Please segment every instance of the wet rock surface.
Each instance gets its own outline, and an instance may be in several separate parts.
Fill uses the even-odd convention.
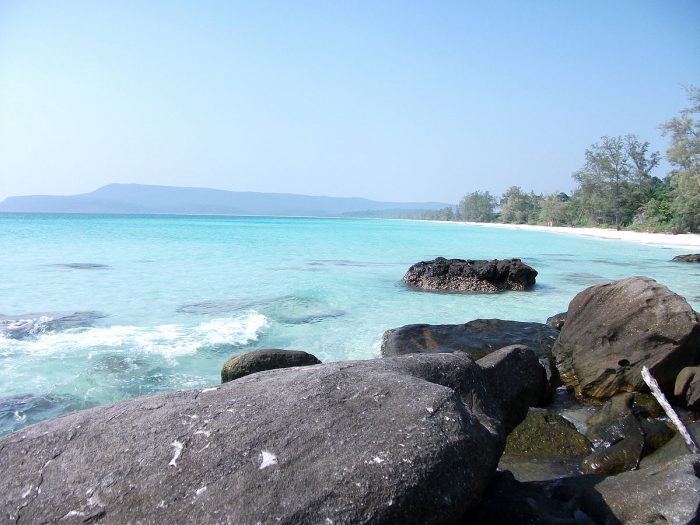
[[[684,299],[652,279],[644,277],[633,277],[600,284],[580,292],[570,303],[566,321],[552,350],[563,381],[574,386],[578,395],[605,400],[618,392],[645,391],[646,387],[641,377],[641,368],[646,365],[665,392],[672,392],[677,373],[684,367],[697,364],[700,359],[700,322],[696,313]]]
[[[430,291],[467,292],[486,292],[491,293],[506,290],[525,290],[534,286],[537,274],[535,270],[518,259],[490,260],[479,260],[447,259],[439,257],[430,261],[422,261],[411,266],[402,279],[404,283],[412,287]]]
[[[558,330],[560,330],[564,324],[567,316],[567,312],[562,312],[548,318],[547,317],[546,324],[549,326]]]
[[[301,351],[278,349],[261,349],[236,355],[228,359],[224,364],[221,371],[221,382],[224,383],[258,372],[283,368],[314,365],[321,364],[321,361],[311,354]]]
[[[462,352],[477,360],[501,348],[513,345],[524,345],[533,351],[545,369],[548,384],[547,395],[551,394],[559,383],[559,375],[555,366],[551,350],[559,334],[558,330],[541,323],[533,323],[494,319],[477,319],[464,324],[444,325],[414,324],[385,331],[382,338],[380,352],[384,357],[417,353],[441,353]]]
[[[531,409],[524,420],[509,434],[504,454],[510,456],[544,459],[559,459],[576,458],[580,459],[590,453],[592,449],[592,444],[587,438],[578,432],[574,425],[559,415],[553,414],[548,414],[538,410]]]
[[[488,374],[464,354],[412,355],[412,356],[261,372],[212,388],[177,392],[126,401],[46,421],[0,438],[0,471],[14,474],[0,478],[0,514],[6,522],[197,523],[455,523],[466,510],[476,505],[493,474],[505,443],[506,427],[503,422],[504,399],[498,399],[489,393],[498,361]]]

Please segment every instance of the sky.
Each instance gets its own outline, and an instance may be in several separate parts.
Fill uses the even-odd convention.
[[[583,165],[585,149],[605,135],[635,134],[663,153],[669,145],[658,126],[688,105],[682,85],[700,86],[700,1],[570,1],[282,1],[75,1],[53,2],[0,0],[0,200],[12,195],[85,193],[114,182],[206,187],[238,191],[285,192],[311,195],[356,196],[388,201],[437,201],[455,203],[467,192],[484,189],[498,195],[514,184],[537,193],[572,190],[571,174]],[[670,168],[664,163],[654,175],[663,177]]]

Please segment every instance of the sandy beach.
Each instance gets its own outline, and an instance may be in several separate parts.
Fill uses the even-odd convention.
[[[535,225],[465,222],[463,223],[474,226],[513,229],[541,231],[598,238],[603,239],[629,241],[645,244],[661,245],[689,249],[690,251],[700,249],[700,234],[667,234],[646,232],[624,231],[619,231],[611,229],[595,228],[553,227]]]

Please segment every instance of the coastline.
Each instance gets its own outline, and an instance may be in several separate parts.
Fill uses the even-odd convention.
[[[623,230],[619,231],[610,229],[588,227],[584,228],[568,227],[553,227],[536,225],[468,222],[460,221],[460,223],[475,226],[511,229],[537,231],[582,236],[608,240],[618,240],[636,242],[641,244],[658,245],[681,248],[700,248],[700,234],[669,234],[631,231]]]

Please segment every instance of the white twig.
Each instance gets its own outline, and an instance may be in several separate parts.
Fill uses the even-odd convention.
[[[696,454],[700,453],[700,448],[694,439],[666,399],[661,391],[657,382],[650,373],[648,368],[644,366],[641,373],[643,379],[650,389],[652,393],[678,430],[685,441],[688,448],[692,453]]]

